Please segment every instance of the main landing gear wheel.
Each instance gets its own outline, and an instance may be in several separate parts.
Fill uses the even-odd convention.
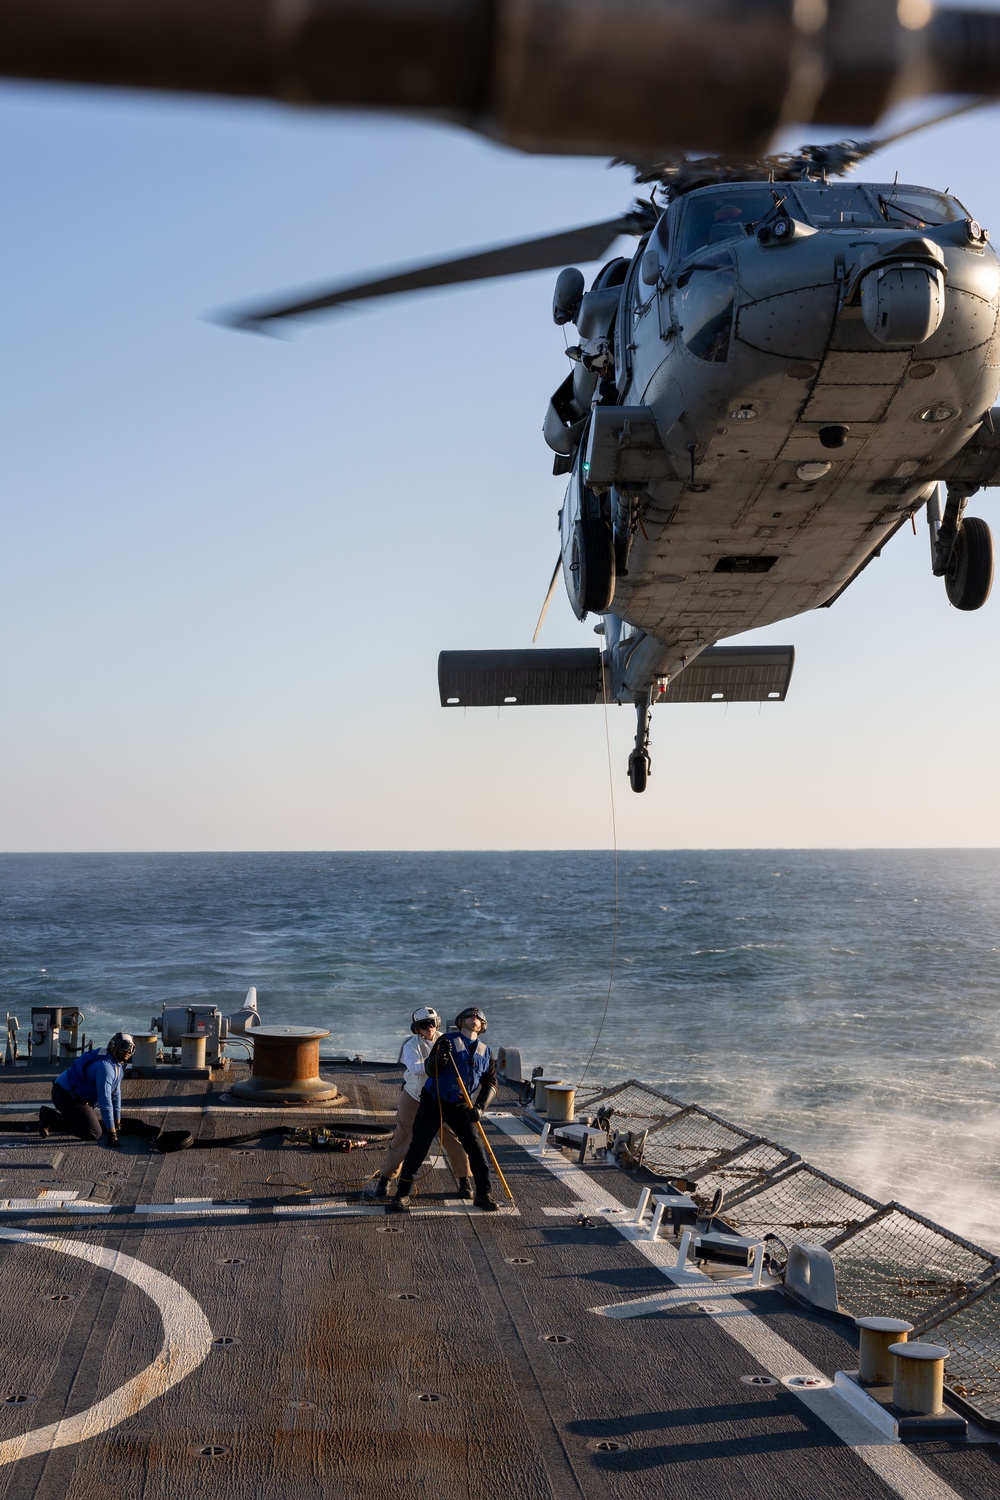
[[[602,613],[609,609],[614,596],[615,586],[615,559],[611,528],[600,518],[584,516],[576,524],[573,535],[570,570],[575,579],[577,596],[583,613]]]
[[[979,517],[967,517],[962,523],[957,533],[945,574],[946,591],[951,604],[962,611],[977,610],[984,605],[990,594],[994,575],[994,541],[988,524]]]

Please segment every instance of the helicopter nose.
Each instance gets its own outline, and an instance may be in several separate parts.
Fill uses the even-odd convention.
[[[863,320],[868,331],[885,346],[902,347],[918,345],[929,339],[940,326],[944,315],[945,289],[943,272],[934,265],[891,261],[870,271],[861,281],[860,297]]]

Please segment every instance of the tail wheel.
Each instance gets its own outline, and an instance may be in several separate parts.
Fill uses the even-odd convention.
[[[600,518],[583,516],[576,524],[573,535],[571,569],[576,585],[577,596],[583,613],[604,613],[610,606],[615,592],[615,559],[611,528]]]
[[[631,788],[634,793],[641,793],[645,791],[650,767],[649,755],[634,751],[629,755],[628,769],[629,779]]]
[[[961,610],[970,611],[980,609],[989,597],[994,575],[994,542],[988,524],[979,517],[971,517],[964,520],[957,534],[945,577],[946,591],[951,604]]]

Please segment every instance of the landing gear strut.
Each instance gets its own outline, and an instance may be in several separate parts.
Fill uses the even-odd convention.
[[[650,732],[650,695],[636,701],[637,725],[634,750],[629,755],[628,770],[630,784],[633,793],[640,793],[645,790],[651,767],[649,750]]]
[[[948,486],[946,507],[942,516],[938,492],[934,494],[928,504],[928,520],[931,532],[932,566],[935,576],[943,576],[949,600],[956,608],[966,611],[980,609],[990,595],[994,574],[994,544],[989,525],[979,517],[964,518],[964,511],[977,486]]]

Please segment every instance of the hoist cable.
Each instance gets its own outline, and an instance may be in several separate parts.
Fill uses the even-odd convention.
[[[615,976],[619,919],[619,856],[617,836],[615,798],[608,712],[607,683],[603,650],[600,655],[601,667],[601,679],[609,785],[614,865],[614,907],[610,972],[604,1008],[600,1023],[590,1055],[576,1087],[581,1088],[594,1057],[607,1019]]]

